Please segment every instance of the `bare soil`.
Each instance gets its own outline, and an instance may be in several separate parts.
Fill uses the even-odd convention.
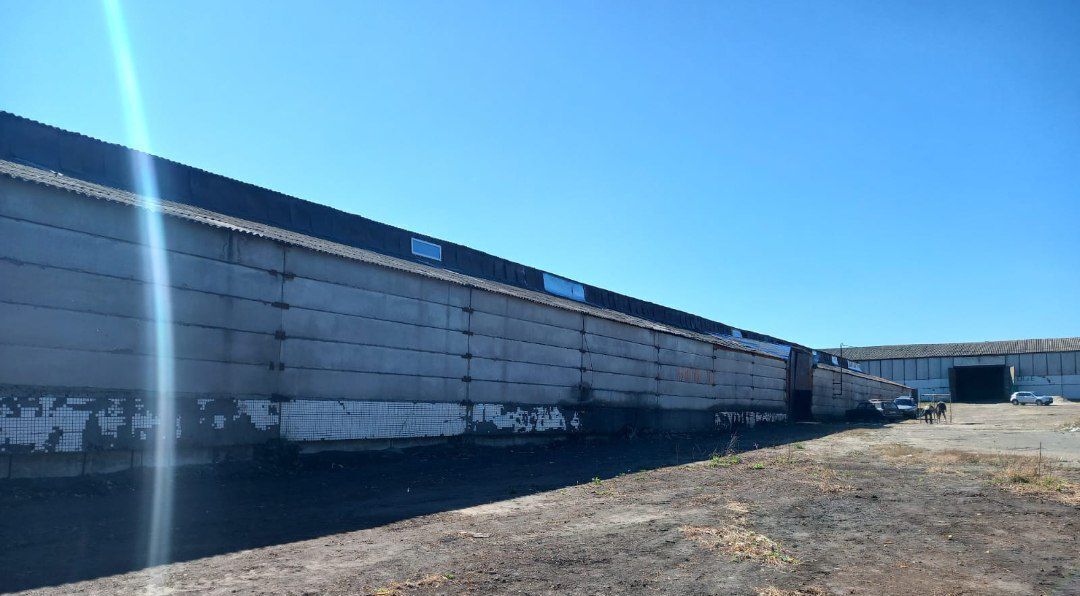
[[[66,480],[15,481],[0,485],[0,589],[56,593],[337,593],[360,594],[557,593],[796,594],[1080,594],[1080,432],[1069,432],[1067,422],[1080,418],[1080,403],[1040,408],[1002,405],[956,406],[952,424],[905,423],[885,426],[826,424],[775,425],[741,432],[729,448],[729,436],[670,436],[506,448],[459,446],[388,453],[319,455],[286,469],[248,465],[179,469],[172,565],[144,569],[148,476],[129,474]]]

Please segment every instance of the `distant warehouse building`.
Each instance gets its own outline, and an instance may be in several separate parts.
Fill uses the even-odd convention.
[[[917,389],[922,394],[951,394],[956,401],[1003,401],[1012,391],[1030,391],[1040,394],[1061,396],[1071,399],[1080,399],[1080,337],[1069,338],[930,344],[920,344],[833,348],[824,351],[861,363],[862,370],[872,375],[884,377]]]

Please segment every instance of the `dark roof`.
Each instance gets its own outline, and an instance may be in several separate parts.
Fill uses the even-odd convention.
[[[1032,339],[957,343],[892,345],[859,347],[843,347],[843,355],[848,359],[857,361],[937,357],[956,357],[1080,351],[1080,337],[1066,338]],[[841,348],[830,348],[823,351],[839,355]]]
[[[0,160],[58,174],[96,186],[136,194],[141,192],[131,166],[136,162],[151,170],[158,185],[156,198],[211,214],[217,219],[230,218],[252,225],[272,228],[285,233],[370,252],[516,288],[547,294],[543,271],[457,244],[423,235],[127,148],[0,111]],[[734,327],[699,316],[582,283],[587,305],[699,334],[737,335]],[[413,237],[441,245],[442,262],[433,262],[414,255],[410,246]],[[738,329],[743,338],[787,345],[809,351],[805,346],[752,331]]]

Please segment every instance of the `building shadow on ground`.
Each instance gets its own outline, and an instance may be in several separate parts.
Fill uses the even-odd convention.
[[[764,425],[732,435],[656,435],[632,438],[577,439],[525,446],[496,447],[456,444],[391,452],[327,453],[305,456],[287,466],[247,463],[177,469],[171,561],[184,561],[370,528],[414,517],[494,502],[635,472],[708,459],[714,453],[746,450],[808,440],[854,427],[842,424],[801,423]],[[12,591],[53,586],[146,568],[147,520],[152,478],[146,470],[102,476],[67,479],[12,480],[0,484],[0,591]]]

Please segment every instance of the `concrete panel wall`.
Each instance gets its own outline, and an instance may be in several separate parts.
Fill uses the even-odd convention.
[[[907,387],[884,380],[826,365],[818,365],[813,372],[813,417],[823,419],[843,417],[846,410],[853,408],[858,402],[873,399],[891,400],[901,395],[911,394]]]
[[[165,257],[170,269],[173,312],[176,420],[159,421],[154,394],[154,323],[148,306],[151,293],[138,214],[134,209],[5,179],[0,182],[0,308],[0,434],[0,453],[75,452],[141,449],[162,429],[176,436],[179,447],[211,447],[262,442],[277,435],[277,406],[267,399],[277,390],[272,370],[280,355],[274,332],[280,327],[281,310],[272,306],[281,284],[269,270],[281,268],[281,247],[265,240],[171,219],[166,230],[171,249]]]
[[[544,432],[614,432],[626,426],[694,431],[737,423],[785,418],[787,362],[773,357],[731,350],[703,341],[318,252],[174,218],[165,219],[175,346],[176,420],[159,420],[154,369],[156,323],[148,306],[152,290],[138,209],[3,178],[0,195],[0,338],[0,454],[146,449],[156,433],[174,434],[180,445],[194,449],[256,444],[274,438],[305,442]]]

